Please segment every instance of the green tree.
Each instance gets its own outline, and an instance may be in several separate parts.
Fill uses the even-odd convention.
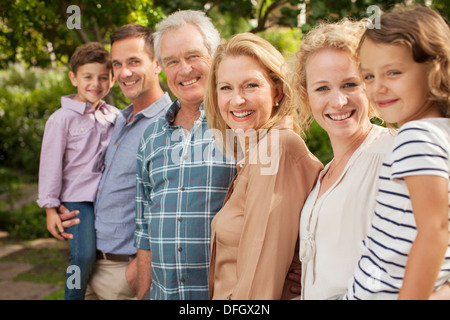
[[[79,11],[80,28],[70,28],[68,24],[77,12],[69,10],[70,2],[55,0],[50,1],[32,0],[0,0],[0,10],[2,14],[0,21],[0,68],[5,68],[10,63],[22,61],[29,65],[48,67],[55,63],[66,64],[70,55],[80,44],[90,41],[97,41],[107,44],[109,35],[117,28],[124,24],[132,22],[153,26],[163,17],[162,12],[154,8],[152,0],[141,0],[121,1],[117,0],[101,1],[88,0],[77,4]]]
[[[227,25],[231,28],[237,27],[234,22],[239,21],[238,25],[242,25],[242,20],[246,21],[248,26],[246,30],[242,30],[256,33],[264,31],[275,26],[281,26],[294,27],[298,26],[298,18],[301,12],[304,14],[306,20],[302,30],[307,31],[319,21],[324,20],[336,20],[345,17],[350,17],[358,19],[372,15],[366,11],[370,5],[377,5],[381,10],[388,10],[397,4],[409,2],[408,0],[290,0],[228,0],[224,1],[190,0],[155,0],[154,4],[161,7],[165,14],[169,14],[177,10],[189,9],[202,10],[208,13],[217,12],[228,17],[232,22]],[[433,0],[431,6],[436,9],[443,15],[448,18],[450,11],[450,6],[447,0]],[[415,0],[414,2],[425,4],[426,0]],[[226,34],[230,33],[225,29],[221,29],[222,33]]]
[[[47,67],[57,64],[67,64],[68,58],[77,46],[88,41],[98,41],[107,44],[109,35],[118,27],[126,23],[135,22],[153,27],[158,22],[166,15],[180,9],[204,10],[211,17],[225,39],[238,32],[263,32],[271,28],[283,26],[292,28],[297,26],[300,12],[307,18],[301,30],[307,31],[319,21],[349,17],[359,18],[370,15],[366,9],[371,5],[377,5],[382,10],[388,10],[396,4],[406,2],[407,0],[240,0],[132,0],[128,1],[112,0],[87,0],[77,4],[80,14],[81,28],[68,28],[67,22],[72,18],[74,13],[68,9],[71,4],[68,0],[0,0],[0,10],[3,14],[0,18],[0,68],[5,68],[11,63],[22,61],[29,65]],[[432,0],[432,6],[448,18],[450,8],[448,0]],[[426,0],[414,0],[423,4]]]
[[[375,5],[382,11],[387,11],[399,4],[409,3],[412,1],[404,0],[311,0],[306,7],[306,24],[302,27],[305,32],[321,20],[338,20],[344,17],[348,17],[358,19],[371,16],[373,11],[368,11],[369,7]],[[433,8],[440,12],[444,17],[448,18],[450,7],[447,0],[433,0],[431,6]],[[413,0],[414,3],[426,4],[429,1],[421,0]]]

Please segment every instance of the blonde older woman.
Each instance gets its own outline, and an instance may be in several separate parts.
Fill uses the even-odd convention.
[[[300,223],[300,257],[302,265],[301,299],[328,299],[344,293],[360,254],[360,245],[370,227],[374,210],[379,170],[393,140],[393,134],[387,129],[371,123],[371,118],[374,112],[368,101],[358,67],[356,51],[360,38],[366,27],[366,21],[352,22],[348,20],[343,20],[338,23],[323,23],[306,35],[297,56],[297,64],[295,71],[298,76],[295,88],[299,91],[296,95],[300,100],[300,121],[306,127],[314,119],[328,134],[333,150],[334,158],[322,171],[314,188],[303,206]]]
[[[236,35],[227,43],[217,49],[211,68],[205,100],[205,109],[209,127],[216,132],[216,141],[226,151],[231,149],[238,160],[237,174],[229,189],[223,207],[214,218],[212,224],[210,273],[209,277],[210,299],[282,299],[286,276],[294,259],[298,233],[299,215],[305,199],[311,190],[322,165],[309,151],[299,134],[300,129],[297,123],[297,111],[290,100],[290,88],[287,78],[288,72],[284,58],[270,43],[255,35],[246,33]],[[233,148],[234,135],[238,141],[238,148]]]

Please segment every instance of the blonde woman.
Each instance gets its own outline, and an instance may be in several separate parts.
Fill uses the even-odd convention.
[[[309,151],[299,134],[300,129],[297,123],[297,111],[290,99],[290,86],[287,80],[288,72],[284,58],[270,43],[253,34],[246,33],[234,36],[228,43],[218,48],[213,60],[205,98],[205,110],[210,129],[215,133],[216,142],[223,147],[225,153],[230,151],[238,159],[236,176],[228,191],[223,207],[212,220],[211,255],[209,282],[211,299],[275,299],[288,298],[283,293],[286,276],[294,259],[298,237],[298,225],[301,208],[314,183],[322,165]],[[237,140],[237,148],[232,144],[235,136]]]
[[[344,293],[360,254],[360,244],[371,225],[380,167],[393,139],[393,135],[385,128],[370,123],[375,110],[369,104],[359,71],[356,51],[360,38],[366,27],[366,23],[343,20],[337,23],[323,23],[308,33],[304,38],[297,56],[295,71],[297,76],[295,97],[299,99],[300,111],[300,121],[305,128],[314,119],[328,134],[333,150],[334,158],[322,171],[314,188],[303,206],[300,223],[300,257],[302,265],[301,285],[301,299],[327,299]]]

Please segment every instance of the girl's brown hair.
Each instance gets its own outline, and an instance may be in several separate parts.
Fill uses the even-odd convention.
[[[448,23],[443,17],[433,10],[427,7],[420,5],[415,5],[412,7],[404,6],[400,6],[389,12],[381,15],[380,24],[379,28],[367,29],[360,40],[359,49],[367,38],[376,43],[393,44],[398,44],[407,46],[412,52],[414,62],[427,64],[428,77],[429,99],[431,103],[436,103],[445,117],[450,117],[450,29]]]

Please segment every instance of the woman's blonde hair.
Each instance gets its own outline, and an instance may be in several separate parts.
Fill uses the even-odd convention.
[[[294,121],[294,125],[293,130],[300,135],[300,129],[297,118],[298,113],[291,100],[291,86],[289,82],[289,71],[285,60],[281,53],[268,41],[252,33],[242,33],[234,36],[226,43],[219,46],[216,51],[214,56],[209,74],[204,103],[205,112],[208,123],[210,129],[216,129],[221,130],[224,146],[227,146],[226,138],[229,127],[224,120],[220,113],[217,96],[217,75],[218,69],[222,61],[227,57],[249,56],[257,60],[265,70],[271,82],[271,85],[275,87],[280,86],[283,90],[283,98],[279,101],[279,105],[273,108],[272,114],[267,122],[260,128],[254,129],[265,129],[270,130],[276,122],[286,116],[291,116]]]
[[[382,14],[380,20],[380,28],[368,29],[363,35],[359,47],[368,39],[376,43],[393,44],[399,44],[407,46],[412,52],[414,61],[418,63],[423,63],[427,66],[428,79],[429,101],[437,104],[445,117],[450,117],[450,30],[449,26],[443,17],[433,10],[427,7],[420,5],[411,6],[399,6],[390,12]]]
[[[294,66],[292,84],[295,91],[294,97],[296,103],[299,107],[299,122],[302,129],[307,130],[313,120],[312,111],[309,102],[307,91],[307,87],[306,70],[308,59],[321,49],[328,48],[342,50],[348,53],[351,59],[359,66],[357,51],[358,45],[362,35],[366,29],[367,24],[367,20],[353,21],[345,18],[337,22],[331,23],[327,22],[323,22],[309,32],[304,36],[299,50],[296,55]],[[369,116],[372,117],[377,114],[375,108],[369,104]]]

